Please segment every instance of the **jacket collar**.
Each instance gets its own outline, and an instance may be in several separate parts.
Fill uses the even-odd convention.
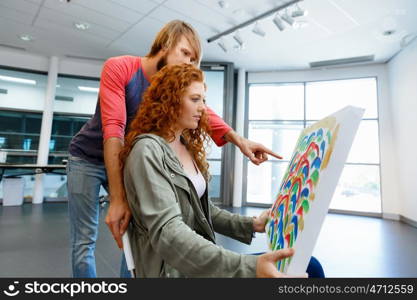
[[[149,138],[154,140],[160,145],[166,159],[165,162],[174,171],[186,178],[188,185],[186,186],[181,186],[181,188],[185,189],[190,195],[194,193],[194,197],[190,197],[190,204],[195,207],[195,211],[198,215],[197,221],[198,221],[211,240],[215,243],[215,239],[213,226],[211,220],[208,204],[208,193],[207,188],[203,196],[202,201],[199,200],[197,194],[193,185],[181,166],[181,164],[173,149],[169,145],[165,139],[157,135],[153,134],[142,134],[137,136],[134,142],[135,143],[141,139]],[[207,223],[201,222],[203,214],[207,221]],[[205,203],[204,208],[202,203]]]
[[[165,139],[160,136],[153,134],[150,133],[146,134],[142,134],[136,137],[134,143],[141,139],[149,138],[152,139],[158,143],[163,151],[166,158],[168,158],[166,161],[173,170],[182,175],[186,177],[188,177],[187,176],[184,171],[178,158],[173,150],[169,145]]]

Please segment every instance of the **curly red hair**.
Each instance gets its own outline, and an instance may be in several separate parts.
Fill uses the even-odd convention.
[[[120,155],[121,165],[122,169],[127,158],[134,144],[135,139],[139,134],[152,133],[162,137],[169,142],[173,141],[175,137],[175,127],[181,115],[181,102],[187,88],[194,82],[204,82],[204,75],[202,71],[194,66],[189,64],[181,64],[179,65],[168,65],[164,67],[152,77],[151,84],[143,95],[143,99],[140,105],[135,117],[130,125],[128,133],[125,138],[125,143]],[[208,140],[210,130],[207,115],[204,111],[196,129],[188,129],[183,132],[182,136],[186,146],[204,177],[209,180],[208,164],[206,158],[205,144]]]

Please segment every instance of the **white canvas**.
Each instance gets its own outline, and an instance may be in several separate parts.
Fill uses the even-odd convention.
[[[306,128],[301,132],[287,170],[283,178],[276,201],[272,207],[270,217],[266,225],[268,243],[271,250],[277,250],[291,247],[295,249],[295,253],[292,258],[279,261],[277,265],[279,272],[296,275],[305,273],[330,203],[356,133],[364,112],[362,108],[348,106]]]

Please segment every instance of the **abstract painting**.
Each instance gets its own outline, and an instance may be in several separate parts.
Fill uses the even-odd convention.
[[[294,257],[278,261],[277,267],[280,272],[291,274],[304,274],[306,269],[336,186],[364,111],[360,108],[349,106],[304,129],[301,133],[297,142],[286,172],[283,177],[276,199],[271,209],[270,216],[265,228],[267,233],[269,248],[275,250],[290,248],[295,248]]]

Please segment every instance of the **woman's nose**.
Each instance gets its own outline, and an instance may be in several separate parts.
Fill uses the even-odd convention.
[[[206,105],[203,103],[198,106],[198,111],[200,112],[204,112],[206,109]]]

